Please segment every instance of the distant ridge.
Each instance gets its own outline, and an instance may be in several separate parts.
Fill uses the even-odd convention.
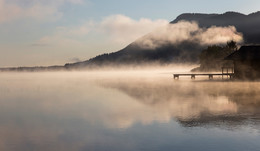
[[[53,70],[57,69],[62,70],[75,70],[96,67],[112,65],[137,65],[155,63],[165,64],[174,63],[194,63],[198,61],[198,56],[203,48],[199,44],[189,41],[185,41],[177,45],[169,44],[161,46],[155,49],[143,48],[136,45],[137,41],[134,41],[126,47],[121,50],[111,53],[107,53],[99,55],[88,60],[82,62],[70,63],[65,64],[64,66],[46,67],[37,68],[46,70],[50,69]],[[182,20],[189,21],[196,21],[201,28],[207,28],[213,26],[217,26],[221,27],[225,26],[235,26],[238,32],[243,33],[244,39],[245,44],[260,44],[260,11],[247,15],[236,12],[228,12],[221,14],[213,14],[191,13],[185,13],[180,15],[174,20],[169,23],[174,24]],[[33,67],[29,68],[23,67],[18,68],[8,68],[15,71],[19,69],[26,72],[27,69],[34,70]],[[0,69],[1,70],[9,70],[7,69]]]
[[[179,21],[183,20],[190,21],[194,21],[198,22],[199,26],[202,27],[209,27],[214,25],[217,26],[229,26],[231,25],[236,27],[237,31],[243,33],[245,42],[247,44],[260,44],[260,11],[247,15],[236,12],[227,12],[223,14],[206,14],[188,13],[182,14],[179,16],[173,21],[170,23],[176,23]]]
[[[177,45],[169,45],[152,50],[140,48],[136,47],[134,42],[125,48],[116,52],[108,54],[103,54],[85,61],[72,64],[66,64],[66,67],[69,68],[82,67],[92,65],[117,64],[125,64],[136,63],[151,62],[155,61],[159,62],[164,63],[197,62],[197,57],[201,51],[201,48],[196,44],[192,43],[188,43]],[[203,28],[207,28],[213,26],[221,26],[219,27],[228,26],[235,26],[237,29],[237,31],[243,33],[245,42],[245,44],[260,44],[260,11],[247,15],[236,12],[227,12],[223,14],[213,14],[191,13],[185,13],[180,15],[174,20],[169,23],[173,24],[178,22],[182,20],[189,21],[195,21]],[[186,48],[180,48],[184,46]]]

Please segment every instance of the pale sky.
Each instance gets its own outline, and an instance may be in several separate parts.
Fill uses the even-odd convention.
[[[181,13],[223,13],[227,11],[234,11],[246,14],[252,13],[260,10],[260,0],[195,0],[101,0],[0,0],[0,67],[21,66],[52,65],[62,65],[68,62],[83,61],[102,53],[113,52],[123,48],[136,39],[173,20]]]

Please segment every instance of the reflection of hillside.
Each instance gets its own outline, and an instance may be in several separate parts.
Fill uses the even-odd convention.
[[[256,129],[260,129],[255,127],[259,125],[260,125],[259,116],[260,115],[249,115],[251,114],[245,115],[241,115],[237,114],[231,115],[215,115],[205,114],[207,115],[201,114],[199,118],[191,119],[178,119],[179,122],[182,126],[187,127],[219,127],[226,128],[230,130],[232,130],[238,128],[239,126],[246,125],[253,125]]]
[[[171,117],[176,119],[184,126],[219,126],[232,127],[246,124],[259,125],[260,123],[260,113],[259,109],[260,105],[260,83],[234,82],[178,82],[157,80],[160,82],[155,82],[156,80],[151,81],[135,80],[118,80],[103,83],[105,87],[114,88],[124,93],[138,101],[149,106],[160,110],[163,112],[168,112],[171,116]]]
[[[231,93],[225,93],[225,95],[227,95],[230,100],[237,103],[239,108],[240,112],[246,112],[254,114],[260,114],[259,107],[260,109],[260,91],[258,87],[253,87],[250,89],[243,90],[243,88],[242,86],[238,92],[234,91]],[[257,91],[259,92],[256,92]]]

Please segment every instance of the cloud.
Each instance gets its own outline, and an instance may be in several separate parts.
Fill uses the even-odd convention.
[[[58,9],[62,4],[66,3],[79,4],[83,3],[83,0],[29,0],[15,0],[11,1],[5,0],[0,0],[0,23],[8,22],[11,21],[19,19],[23,19],[28,18],[38,20],[54,20],[59,18],[62,17],[63,13]]]
[[[200,28],[196,22],[181,21],[175,24],[169,24],[156,30],[149,34],[139,39],[136,43],[138,46],[151,49],[154,49],[163,45],[172,44],[179,44],[184,41],[189,41],[196,42],[202,45],[224,44],[228,41],[233,40],[237,42],[242,42],[243,40],[243,36],[241,33],[237,32],[235,26],[219,27],[213,26],[209,28]]]
[[[136,20],[123,15],[114,15],[103,18],[101,21],[84,21],[81,25],[66,27],[67,26],[57,27],[55,32],[53,34],[44,36],[33,44],[33,46],[54,46],[58,49],[84,49],[84,51],[88,50],[92,54],[96,54],[97,50],[102,54],[103,49],[107,49],[103,52],[118,50],[134,41],[140,47],[152,49],[168,44],[172,44],[177,45],[185,41],[191,41],[203,45],[224,44],[228,41],[233,40],[237,42],[242,42],[243,38],[242,34],[237,32],[235,26],[221,27],[217,27],[213,26],[209,28],[200,28],[196,22],[192,22],[182,21],[175,24],[169,24],[168,21],[160,19],[158,20],[154,20],[143,18]]]
[[[239,43],[243,41],[243,36],[241,33],[237,32],[235,26],[219,27],[213,26],[209,28],[200,28],[197,22],[181,21],[175,24],[169,24],[168,21],[160,19],[158,20],[154,20],[143,18],[136,20],[126,16],[122,15],[112,15],[105,18],[99,22],[91,21],[86,22],[80,26],[72,27],[63,27],[64,34],[66,31],[66,36],[62,37],[66,37],[70,35],[79,36],[86,36],[91,32],[101,37],[105,37],[105,40],[109,41],[114,44],[122,46],[122,47],[138,39],[135,43],[141,47],[147,48],[154,49],[163,45],[169,44],[178,44],[184,41],[191,41],[203,45],[224,44],[228,41],[233,40]]]
[[[234,26],[220,27],[213,26],[207,29],[201,29],[198,35],[195,35],[198,37],[194,37],[200,40],[203,44],[211,44],[209,45],[216,44],[222,44],[227,42],[228,41],[233,40],[237,42],[241,42],[243,41],[243,37],[242,33],[237,32],[236,28]]]
[[[148,33],[151,32],[157,28],[158,28],[166,25],[170,23],[166,20],[159,19],[157,20],[153,20],[145,18],[142,18],[138,20],[135,20],[131,18],[124,15],[119,14],[117,15],[112,15],[104,18],[100,21],[87,21],[81,25],[73,27],[63,27],[61,28],[65,28],[64,33],[65,31],[67,35],[82,36],[86,36],[91,32],[97,34],[98,34],[102,37],[105,37],[105,39],[113,43],[124,45],[128,44]]]
[[[32,45],[37,46],[53,44],[54,46],[55,42],[61,41],[58,43],[68,45],[68,41],[72,42],[80,41],[83,42],[82,39],[89,37],[95,39],[97,36],[103,40],[102,43],[109,43],[112,45],[118,45],[122,47],[128,44],[159,27],[166,26],[164,25],[169,24],[168,21],[159,19],[160,20],[153,20],[144,18],[138,19],[140,20],[135,20],[129,17],[122,15],[113,15],[104,18],[100,21],[88,21],[84,22],[80,25],[67,27],[63,26],[64,27],[57,27],[55,32],[51,35],[45,36],[43,37],[34,44]],[[64,41],[67,41],[65,44]],[[89,36],[94,35],[96,36]]]
[[[158,19],[159,20],[154,20],[143,18],[142,18],[138,20],[130,19],[132,18],[122,15],[112,15],[114,16],[109,16],[105,18],[104,19],[100,24],[98,30],[104,33],[105,34],[109,35],[110,39],[111,39],[116,42],[121,43],[129,43],[146,34],[154,30],[159,27],[169,24],[170,23],[166,20]]]
[[[72,47],[76,47],[83,44],[81,39],[80,38],[85,36],[89,33],[90,29],[87,27],[91,25],[87,25],[85,24],[81,26],[69,27],[60,26],[62,27],[56,27],[55,32],[50,35],[48,35],[44,36],[32,44],[32,46],[52,46],[65,47],[69,46]]]
[[[55,46],[61,48],[67,47],[68,46],[72,48],[75,47],[82,45],[82,43],[81,42],[68,37],[62,37],[64,36],[57,34],[56,34],[49,36],[45,36],[43,37],[33,44],[31,45],[34,46],[39,46],[37,47],[42,46],[40,47],[45,46]]]

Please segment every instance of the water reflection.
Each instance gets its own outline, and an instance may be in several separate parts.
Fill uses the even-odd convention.
[[[193,82],[189,80],[173,81],[170,74],[124,73],[83,73],[28,73],[10,74],[4,73],[0,75],[0,150],[7,151],[14,150],[61,151],[84,150],[165,150],[222,150],[226,148],[238,150],[247,150],[250,145],[250,150],[256,150],[260,147],[258,141],[260,137],[259,128],[260,83],[234,82],[215,82],[201,81]],[[206,138],[208,145],[202,145]],[[211,148],[217,141],[216,148]],[[234,140],[238,135],[243,137]]]
[[[200,126],[225,127],[229,129],[236,128],[238,126],[249,125],[259,130],[260,117],[260,113],[259,109],[260,105],[260,83],[256,82],[225,82],[217,81],[213,82],[207,81],[200,81],[194,82],[188,81],[177,82],[165,80],[153,81],[138,80],[122,80],[110,81],[103,84],[104,87],[117,89],[138,101],[153,108],[158,112],[162,113],[161,118],[170,120],[172,118],[176,119],[184,126],[190,127],[195,126]]]

